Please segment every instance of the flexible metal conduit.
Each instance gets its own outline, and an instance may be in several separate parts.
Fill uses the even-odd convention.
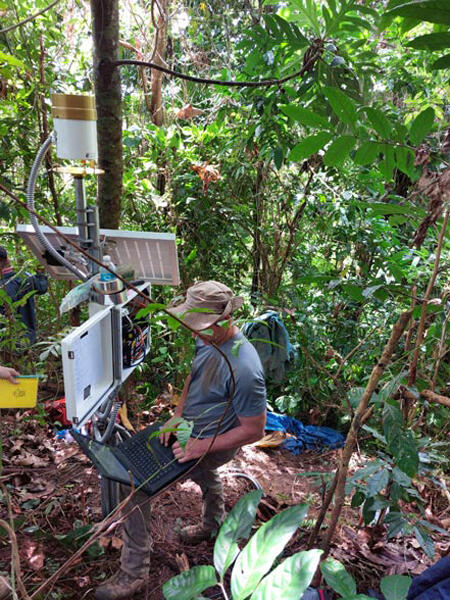
[[[36,182],[39,170],[46,153],[53,142],[53,131],[42,145],[40,148],[32,166],[27,187],[27,207],[34,211],[35,209],[34,195]],[[80,271],[66,259],[57,252],[41,231],[38,220],[35,215],[30,212],[30,220],[39,240],[44,247],[57,261],[68,269],[80,279],[84,281],[88,279],[88,277]]]
[[[262,490],[263,489],[261,485],[257,479],[243,472],[238,471],[234,470],[230,470],[229,472],[228,470],[228,475],[230,475],[234,477],[240,477],[245,478],[252,482],[256,489]]]

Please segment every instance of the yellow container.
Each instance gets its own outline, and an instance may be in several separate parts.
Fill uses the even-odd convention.
[[[0,379],[0,408],[28,408],[35,407],[37,401],[38,377],[19,377],[16,385],[4,379]]]

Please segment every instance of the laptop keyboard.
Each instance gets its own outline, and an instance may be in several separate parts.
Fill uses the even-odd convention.
[[[173,458],[169,459],[154,451],[151,444],[152,440],[148,441],[148,434],[144,436],[138,434],[119,445],[120,449],[139,471],[143,480],[147,480],[151,484],[159,481],[162,477],[167,478],[167,473],[171,471],[171,467],[176,465],[176,461]]]

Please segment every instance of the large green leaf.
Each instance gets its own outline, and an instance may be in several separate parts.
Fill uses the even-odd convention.
[[[434,50],[438,50],[450,47],[450,32],[439,32],[420,36],[414,39],[407,43],[408,46],[419,49],[424,49],[432,51]]]
[[[356,142],[356,138],[352,136],[347,135],[343,135],[334,140],[326,152],[324,156],[324,164],[328,166],[337,166],[343,163],[354,146]]]
[[[354,162],[359,165],[368,165],[372,163],[376,159],[380,152],[380,146],[378,142],[364,142],[358,149],[355,154],[354,158]]]
[[[414,528],[414,532],[418,541],[425,552],[430,558],[434,558],[435,549],[434,542],[432,538],[427,531],[425,531],[423,527],[418,526]]]
[[[308,507],[305,503],[291,507],[283,511],[261,526],[238,556],[232,571],[231,586],[233,600],[242,600],[251,594],[267,571],[271,568],[274,561],[283,549],[306,515]]]
[[[308,551],[303,551],[295,554],[284,560],[281,564],[262,580],[249,600],[272,600],[276,599],[291,600],[299,600],[309,585],[318,566],[322,550],[313,549]]]
[[[308,126],[322,128],[326,128],[330,125],[327,119],[310,110],[306,109],[299,106],[289,105],[284,105],[279,107],[287,116],[303,125]]]
[[[374,496],[388,485],[389,479],[389,472],[387,468],[383,468],[372,476],[367,483],[367,496]]]
[[[410,176],[412,175],[414,167],[414,153],[412,149],[403,146],[395,147],[395,156],[396,160],[397,168],[404,173]]]
[[[413,121],[410,127],[410,138],[412,143],[416,145],[420,143],[424,139],[431,129],[434,121],[435,114],[433,108],[429,107],[421,112]]]
[[[387,600],[405,600],[407,596],[408,591],[412,581],[411,577],[402,575],[389,575],[391,576],[386,576],[381,580],[380,585],[381,591]]]
[[[419,20],[420,22],[425,21],[435,23],[450,24],[450,2],[447,0],[416,0],[411,2],[407,2],[395,7],[387,12],[385,16],[401,16]]]
[[[389,448],[393,455],[396,465],[405,473],[412,478],[417,474],[419,466],[419,456],[417,444],[414,438],[412,431],[408,430],[406,431],[400,431],[395,435],[388,438]]]
[[[172,578],[163,584],[162,591],[166,600],[191,600],[201,594],[204,590],[217,584],[217,577],[213,566],[196,566]]]
[[[357,592],[355,582],[352,577],[348,574],[343,565],[336,560],[331,558],[329,558],[322,562],[321,567],[320,567],[325,580],[328,585],[333,588],[333,590],[345,598],[355,596]]]
[[[332,134],[328,132],[319,132],[319,133],[306,137],[292,149],[289,155],[289,160],[294,161],[302,160],[314,154],[324,147],[330,140],[332,136]]]
[[[338,88],[334,87],[325,86],[323,90],[326,97],[333,110],[340,120],[347,125],[354,127],[357,120],[356,108],[353,100]]]
[[[372,126],[381,138],[389,139],[392,131],[392,125],[382,111],[378,109],[371,107],[367,107],[364,109]]]
[[[384,159],[379,163],[379,168],[386,180],[390,180],[392,178],[394,169],[396,165],[395,158],[395,152],[394,147],[390,144],[382,144]]]
[[[256,490],[247,494],[237,502],[227,517],[222,526],[217,537],[214,548],[214,565],[221,578],[239,553],[239,548],[236,542],[239,539],[247,539],[250,533],[255,517],[257,508],[262,496],[262,490]]]
[[[431,65],[431,69],[434,70],[438,70],[450,67],[450,54],[447,54],[438,59]]]

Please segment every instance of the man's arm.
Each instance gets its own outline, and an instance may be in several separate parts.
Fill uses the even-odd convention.
[[[215,451],[228,450],[238,448],[244,445],[254,443],[263,437],[266,419],[266,411],[260,415],[248,417],[239,417],[239,425],[231,430],[217,436],[209,452]],[[191,438],[188,442],[184,452],[177,441],[172,447],[175,457],[181,463],[201,457],[208,450],[212,438],[199,439]]]
[[[191,379],[191,375],[189,374],[186,379],[180,399],[175,409],[173,417],[166,422],[162,427],[162,429],[172,428],[173,423],[175,419],[180,418],[182,415],[188,392]],[[167,432],[160,433],[159,438],[161,443],[166,446],[168,445],[169,439],[172,432]]]

